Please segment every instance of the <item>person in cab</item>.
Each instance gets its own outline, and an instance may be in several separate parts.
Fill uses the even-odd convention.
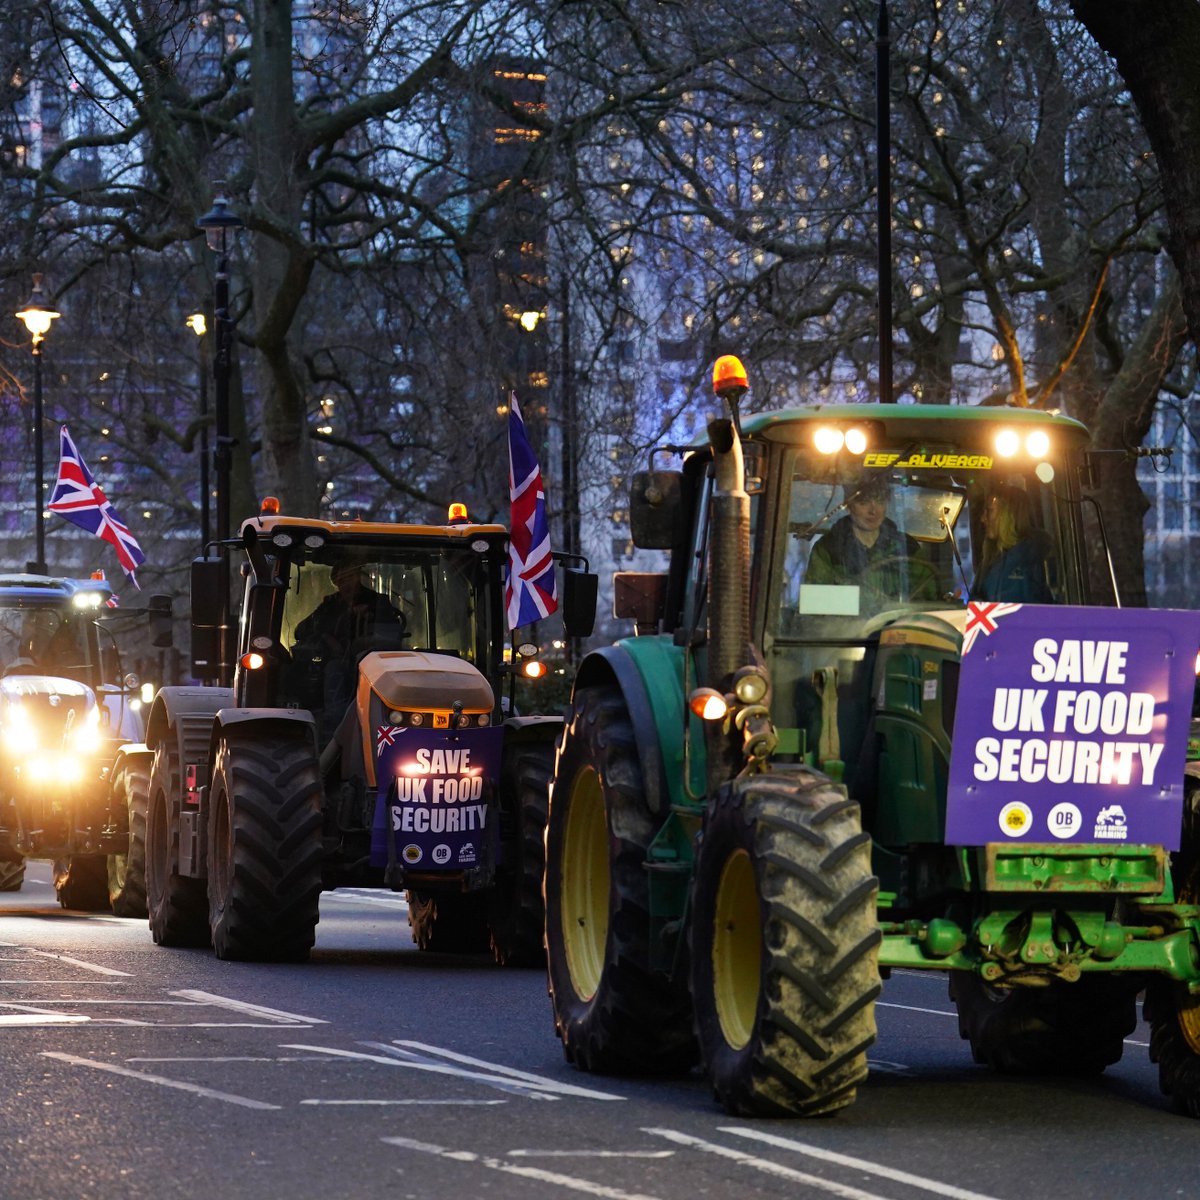
[[[891,488],[887,479],[875,478],[846,486],[845,513],[814,545],[804,580],[806,584],[855,584],[887,598],[901,600],[934,598],[936,591],[936,580],[915,539],[903,533],[888,516]]]

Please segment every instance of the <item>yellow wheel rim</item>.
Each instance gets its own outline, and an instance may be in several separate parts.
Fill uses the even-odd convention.
[[[585,767],[574,779],[570,790],[561,869],[561,905],[562,931],[568,969],[573,988],[581,999],[590,1000],[596,993],[602,976],[609,923],[610,884],[607,827],[604,799],[598,775],[592,767]]]
[[[762,935],[761,910],[753,865],[747,851],[738,850],[728,858],[723,868],[716,896],[712,956],[714,998],[719,1023],[725,1039],[732,1048],[740,1049],[748,1043],[753,1033],[761,990]]]

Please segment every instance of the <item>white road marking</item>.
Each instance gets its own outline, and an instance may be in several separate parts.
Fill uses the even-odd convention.
[[[334,891],[322,894],[322,901],[337,900],[381,904],[403,910],[407,910],[408,905],[403,893],[392,893],[386,890],[353,888],[339,888]]]
[[[131,973],[99,965],[65,955],[30,948],[26,948],[29,954],[59,961],[107,976],[132,978]]]
[[[288,1063],[326,1061],[319,1056],[184,1056],[162,1057],[129,1057],[124,1060],[128,1063],[222,1063],[245,1062],[284,1062]]]
[[[912,1068],[905,1064],[887,1060],[879,1060],[868,1058],[868,1068],[873,1073],[907,1075],[912,1073]]]
[[[249,1015],[254,1015],[283,1024],[305,1024],[316,1025],[329,1023],[323,1019],[300,1015],[226,997],[196,989],[185,989],[168,993],[173,996]]]
[[[301,1100],[299,1104],[314,1106],[490,1106],[504,1105],[507,1101],[499,1099],[429,1099],[413,1098],[391,1099],[323,1099],[315,1098]]]
[[[847,1155],[759,1130],[743,1127],[720,1127],[722,1132],[762,1142],[775,1147],[789,1150],[827,1162],[874,1174],[887,1179],[955,1200],[995,1200],[986,1195],[867,1160]]]
[[[803,1183],[820,1190],[830,1192],[847,1200],[887,1200],[878,1194],[828,1180],[775,1162],[674,1130],[657,1128],[644,1128],[643,1132],[662,1137],[682,1145],[734,1161],[756,1170],[781,1178]]]
[[[386,1054],[367,1054],[363,1052],[301,1044],[284,1044],[281,1048],[316,1052],[361,1061],[370,1062],[474,1080],[510,1093],[533,1099],[556,1100],[560,1097],[535,1090],[528,1084],[494,1075],[471,1071],[449,1065],[411,1057],[405,1058],[397,1057],[401,1052],[385,1046]]]
[[[514,1149],[506,1152],[510,1157],[610,1158],[661,1159],[672,1157],[677,1153],[673,1150],[651,1151],[582,1150],[554,1150]]]
[[[957,1017],[957,1010],[937,1010],[920,1007],[876,1001],[876,1007],[887,1008],[933,1015],[952,1017]]]
[[[91,1019],[84,1015],[76,1015],[61,1013],[14,1013],[10,1014],[0,1014],[0,1027],[9,1026],[33,1026],[90,1023]]]
[[[133,1070],[117,1065],[58,1052],[42,1052],[42,1056],[70,1064],[104,1071],[126,1077],[175,1089],[253,1109],[266,1110],[280,1110],[281,1106],[227,1093],[161,1076]]]
[[[396,1039],[393,1044],[398,1047],[422,1051],[471,1066],[480,1067],[492,1073],[531,1083],[542,1089],[582,1098],[606,1100],[623,1100],[621,1096],[571,1084],[558,1082],[545,1077],[458,1053],[447,1049],[409,1040]],[[364,1043],[375,1045],[380,1048],[390,1049],[378,1043]]]
[[[557,1185],[561,1187],[610,1200],[655,1200],[657,1198],[640,1193],[632,1193],[586,1180],[537,1168],[520,1166],[498,1159],[480,1155],[467,1151],[453,1151],[440,1146],[399,1137],[389,1137],[380,1139],[387,1144],[432,1155],[454,1161],[473,1163],[498,1171]]]

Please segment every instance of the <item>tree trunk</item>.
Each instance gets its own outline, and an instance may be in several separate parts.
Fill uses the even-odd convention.
[[[1182,280],[1183,305],[1192,342],[1200,346],[1200,68],[1200,5],[1192,0],[1071,0],[1074,12],[1114,61],[1131,94],[1156,157],[1163,187],[1169,224],[1167,247]]]
[[[297,515],[315,515],[318,502],[313,452],[309,444],[305,396],[292,359],[289,335],[312,271],[312,260],[302,233],[304,163],[300,159],[292,73],[293,32],[290,0],[255,0],[252,85],[254,97],[253,154],[255,180],[255,235],[254,296],[257,347],[265,366],[260,373],[262,447],[260,481],[265,493],[278,496],[284,511]]]

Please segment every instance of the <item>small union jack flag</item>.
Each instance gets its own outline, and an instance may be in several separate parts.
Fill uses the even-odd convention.
[[[112,507],[105,494],[95,482],[64,425],[60,428],[61,458],[58,477],[48,508],[71,522],[110,543],[116,552],[119,563],[132,583],[138,589],[135,571],[146,559],[137,540]]]
[[[967,620],[964,632],[963,653],[966,654],[980,635],[989,636],[996,630],[999,619],[1020,609],[1022,605],[1018,603],[980,602],[973,601],[967,604]]]
[[[400,727],[391,725],[378,726],[376,737],[376,750],[377,758],[382,755],[384,749],[392,745],[402,731]]]
[[[509,417],[509,476],[511,511],[508,574],[505,590],[505,599],[508,628],[513,629],[530,624],[553,613],[558,607],[555,573],[551,550],[544,486],[538,462],[529,442],[515,393],[511,397]]]

